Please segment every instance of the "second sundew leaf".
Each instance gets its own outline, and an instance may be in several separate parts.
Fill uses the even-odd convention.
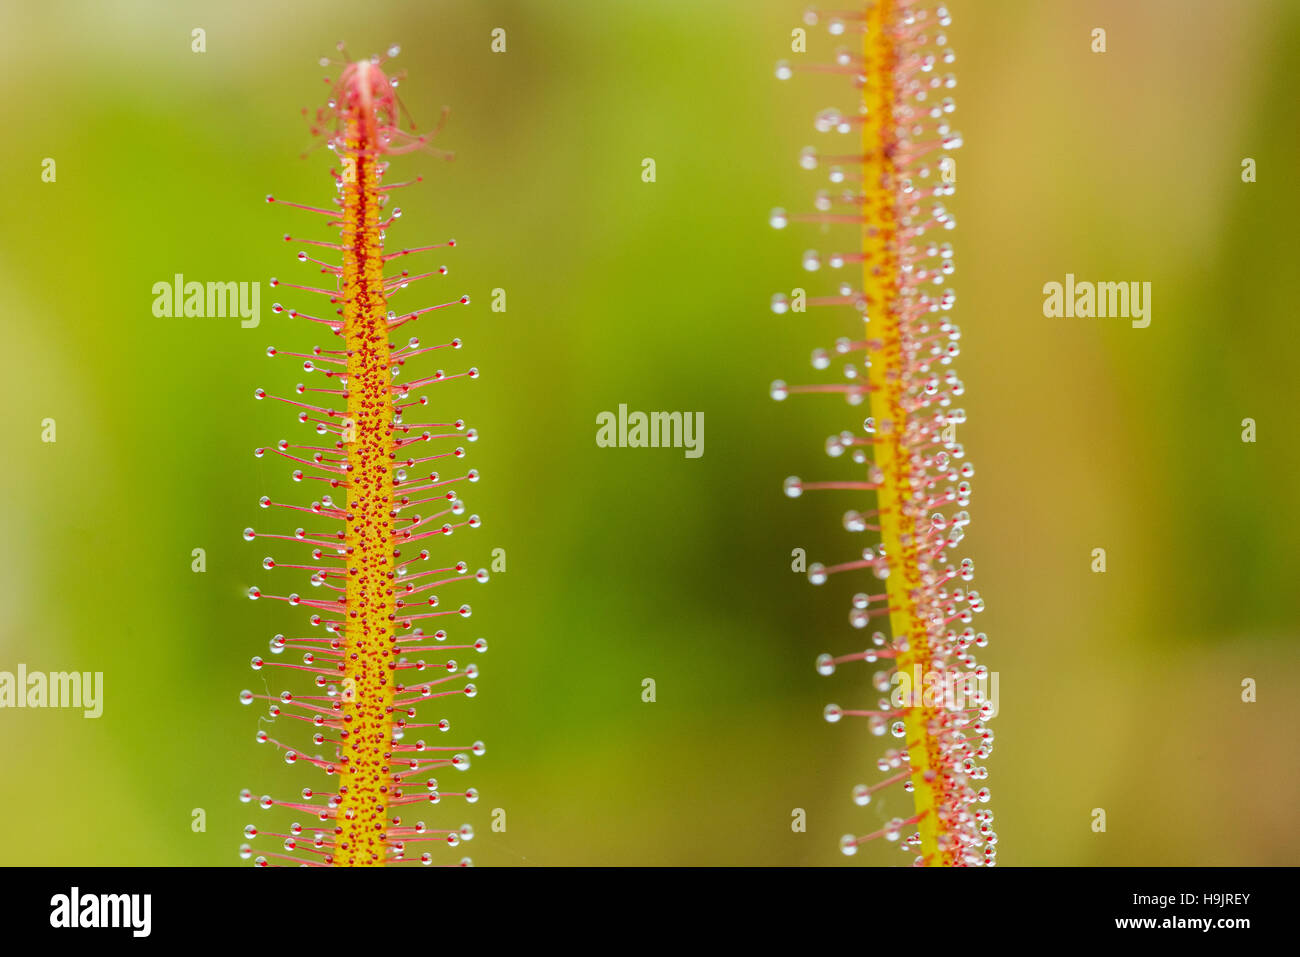
[[[778,401],[794,393],[840,393],[852,407],[869,406],[861,426],[840,431],[825,442],[829,455],[858,465],[857,476],[813,482],[788,477],[784,490],[793,498],[811,490],[874,491],[875,509],[845,511],[841,522],[848,532],[879,535],[856,559],[832,566],[810,564],[809,578],[819,585],[835,574],[871,575],[872,587],[854,596],[848,622],[857,630],[879,625],[866,652],[819,656],[816,670],[828,676],[847,661],[886,665],[872,675],[872,687],[883,696],[871,707],[827,705],[826,720],[865,717],[874,733],[900,741],[876,762],[885,779],[854,788],[854,803],[866,807],[884,787],[899,787],[912,794],[913,811],[866,835],[845,835],[840,848],[848,855],[875,838],[902,842],[919,866],[992,865],[997,854],[983,760],[992,752],[996,682],[990,695],[987,670],[973,655],[988,639],[968,625],[985,606],[978,592],[956,584],[973,578],[973,562],[946,563],[966,532],[973,471],[954,432],[966,415],[953,403],[965,389],[950,365],[959,352],[960,331],[950,318],[956,294],[944,285],[954,270],[952,246],[934,237],[956,225],[942,201],[955,192],[955,163],[948,154],[962,143],[948,125],[956,77],[944,69],[955,60],[945,32],[951,20],[945,6],[907,0],[874,0],[855,10],[806,13],[807,24],[826,22],[832,35],[856,40],[856,46],[837,50],[833,63],[808,66],[778,63],[777,76],[784,80],[800,69],[843,75],[853,82],[858,101],[853,111],[825,110],[816,116],[815,129],[854,144],[827,156],[810,146],[801,153],[800,165],[810,170],[828,166],[833,189],[818,192],[813,213],[798,216],[774,209],[770,222],[779,229],[797,221],[852,225],[859,239],[849,252],[804,253],[805,269],[856,272],[831,294],[796,303],[782,293],[772,297],[778,315],[817,305],[856,315],[856,331],[813,353],[813,368],[826,369],[841,358],[846,382],[792,386],[778,379],[771,388]]]
[[[262,567],[304,570],[322,597],[264,595],[256,586],[249,596],[275,598],[313,610],[308,623],[324,631],[324,637],[272,638],[271,652],[301,655],[302,665],[254,658],[254,670],[276,667],[312,676],[313,693],[241,694],[243,703],[267,699],[272,723],[309,723],[316,756],[260,730],[257,737],[282,749],[287,762],[313,764],[336,783],[333,790],[304,789],[301,800],[259,799],[264,809],[280,806],[316,817],[312,826],[295,822],[269,836],[283,839],[283,851],[257,855],[256,861],[368,867],[390,863],[448,863],[435,854],[437,844],[456,846],[474,836],[471,826],[435,827],[400,815],[454,797],[477,801],[475,789],[447,791],[431,773],[462,771],[484,750],[483,742],[448,746],[424,737],[448,732],[449,721],[417,722],[416,705],[449,696],[475,697],[477,666],[454,660],[425,663],[423,653],[486,651],[484,639],[456,643],[436,619],[470,617],[469,604],[445,607],[434,590],[468,581],[487,582],[486,570],[470,573],[468,563],[434,556],[435,541],[481,524],[458,497],[463,484],[478,481],[476,469],[446,476],[428,463],[454,465],[467,451],[448,440],[478,438],[460,417],[441,422],[406,423],[407,412],[435,408],[429,397],[412,391],[458,377],[478,378],[478,370],[403,378],[408,359],[440,350],[461,348],[460,338],[423,347],[417,338],[397,345],[388,338],[395,330],[436,310],[469,303],[468,296],[402,313],[390,309],[389,298],[419,280],[447,274],[445,267],[414,275],[389,264],[456,242],[385,252],[386,232],[402,211],[385,211],[392,190],[412,183],[384,184],[390,156],[420,150],[437,153],[424,137],[400,129],[396,81],[384,71],[385,56],[344,64],[329,105],[317,115],[318,128],[339,158],[335,210],[267,200],[318,214],[339,231],[337,240],[298,239],[338,255],[338,265],[298,253],[332,281],[319,285],[270,283],[322,296],[329,306],[320,316],[289,309],[289,316],[321,324],[341,340],[333,350],[317,347],[308,354],[268,353],[304,359],[303,369],[326,380],[320,387],[296,386],[297,400],[257,392],[257,398],[280,399],[298,410],[298,422],[316,437],[259,449],[293,461],[295,480],[324,483],[333,492],[308,505],[261,501],[262,506],[308,513],[334,523],[332,528],[273,535],[247,528],[245,538],[281,539],[308,553],[284,563],[268,557]]]

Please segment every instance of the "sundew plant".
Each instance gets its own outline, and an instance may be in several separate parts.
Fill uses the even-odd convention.
[[[469,825],[449,827],[411,817],[447,799],[478,800],[473,787],[447,787],[435,776],[457,775],[485,750],[482,742],[454,741],[448,720],[417,721],[417,706],[449,696],[476,696],[477,665],[456,660],[486,651],[487,641],[459,635],[471,605],[441,600],[443,592],[489,576],[447,556],[447,538],[459,529],[480,527],[459,496],[479,475],[459,465],[477,434],[420,390],[479,372],[409,371],[419,358],[461,349],[461,340],[439,334],[434,344],[389,339],[398,330],[449,307],[469,304],[468,296],[415,309],[390,303],[417,282],[447,275],[446,266],[416,271],[400,268],[412,258],[456,243],[388,249],[387,232],[402,212],[388,206],[393,191],[419,181],[385,183],[391,157],[419,151],[443,155],[425,137],[400,129],[397,77],[384,72],[389,55],[342,63],[328,105],[317,113],[314,130],[337,157],[335,198],[324,209],[267,197],[338,231],[334,239],[284,237],[314,250],[297,252],[297,259],[326,278],[315,283],[270,282],[321,304],[304,312],[275,304],[273,310],[318,325],[336,337],[306,354],[267,350],[272,357],[300,361],[309,381],[282,397],[258,388],[256,398],[281,401],[297,412],[298,436],[255,451],[284,458],[296,479],[320,491],[310,503],[259,501],[265,509],[302,516],[309,527],[270,532],[246,528],[246,540],[274,540],[288,555],[264,558],[263,568],[308,576],[309,594],[272,595],[253,586],[249,597],[278,599],[308,612],[304,633],[271,638],[271,659],[253,658],[255,671],[279,670],[299,681],[297,690],[240,693],[241,702],[266,701],[270,710],[256,739],[280,750],[288,763],[312,765],[324,774],[325,788],[307,787],[295,798],[260,797],[262,809],[283,808],[302,818],[273,831],[247,826],[245,835],[278,841],[281,850],[257,852],[255,864],[366,866],[394,863],[469,864],[445,853],[474,835]],[[240,849],[245,860],[255,856],[250,842]]]
[[[814,370],[841,373],[840,381],[793,385],[778,379],[770,389],[777,401],[796,393],[836,395],[848,403],[825,447],[835,464],[833,476],[813,482],[790,476],[783,487],[791,498],[813,491],[854,501],[841,515],[844,530],[867,539],[853,558],[834,564],[811,563],[806,571],[814,585],[840,574],[863,582],[847,613],[851,628],[871,633],[866,650],[821,654],[815,668],[826,676],[853,665],[852,706],[827,705],[826,720],[866,719],[872,732],[895,742],[876,762],[881,779],[853,788],[855,804],[866,807],[885,788],[900,788],[912,795],[913,812],[869,833],[844,835],[839,846],[847,856],[875,838],[899,843],[917,866],[994,865],[997,843],[983,763],[994,744],[987,722],[996,712],[996,682],[974,655],[988,640],[970,624],[985,604],[972,588],[973,563],[954,555],[968,527],[973,470],[955,433],[966,417],[959,404],[964,388],[951,363],[959,354],[960,331],[954,322],[953,249],[943,238],[956,224],[944,203],[955,192],[956,166],[950,153],[962,144],[951,126],[954,57],[945,32],[951,17],[944,6],[905,0],[879,0],[855,10],[806,13],[806,26],[823,24],[842,44],[828,63],[805,63],[796,38],[796,58],[776,65],[781,80],[801,71],[842,76],[851,92],[848,108],[822,110],[813,121],[816,131],[838,141],[829,151],[808,146],[800,155],[800,165],[828,177],[809,214],[771,213],[774,228],[809,222],[845,234],[843,251],[804,253],[802,266],[817,279],[829,271],[836,278],[827,292],[774,295],[771,306],[776,314],[798,316],[817,306],[817,329],[844,328],[832,346],[812,351]],[[870,665],[874,704],[860,671],[858,663]]]

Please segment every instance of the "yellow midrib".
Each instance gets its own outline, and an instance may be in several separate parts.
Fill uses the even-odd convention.
[[[349,130],[348,149],[355,158],[355,181],[344,186],[343,262],[344,340],[347,351],[347,418],[353,435],[346,452],[353,471],[348,473],[346,555],[344,685],[350,700],[345,699],[342,754],[350,760],[339,763],[340,802],[338,806],[335,865],[383,865],[387,853],[383,842],[392,783],[389,760],[392,731],[393,674],[387,666],[392,661],[395,602],[391,579],[395,568],[392,505],[393,432],[390,364],[379,222],[380,210],[373,122],[353,121]]]
[[[915,538],[901,506],[910,489],[908,457],[901,438],[905,415],[901,404],[904,376],[898,309],[898,274],[893,160],[886,147],[892,139],[894,49],[884,26],[893,19],[892,0],[879,0],[867,8],[863,51],[865,76],[864,101],[867,110],[863,126],[863,181],[865,222],[863,226],[863,289],[868,305],[867,339],[880,341],[882,347],[869,351],[870,410],[876,424],[878,441],[874,445],[874,462],[884,475],[877,496],[881,534],[891,570],[886,583],[892,635],[908,640],[909,648],[896,659],[897,669],[910,680],[918,663],[923,676],[929,669],[929,652],[924,623],[917,617],[911,591],[920,585]],[[939,826],[934,785],[924,777],[931,767],[926,709],[919,707],[921,687],[911,687],[919,705],[904,712],[904,723],[916,814],[924,815],[916,822],[921,841],[920,854],[930,865],[943,864],[938,847]]]

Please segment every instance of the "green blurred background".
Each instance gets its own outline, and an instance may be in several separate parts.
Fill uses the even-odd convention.
[[[483,379],[437,387],[433,395],[482,431],[471,460],[485,476],[466,498],[485,526],[450,540],[442,554],[483,566],[504,547],[508,570],[470,595],[476,615],[452,636],[489,638],[477,698],[421,710],[489,748],[462,779],[484,795],[473,808],[450,799],[420,816],[480,833],[465,849],[480,865],[905,863],[892,845],[842,858],[836,840],[907,812],[901,790],[861,810],[849,798],[884,744],[859,724],[826,725],[821,706],[870,702],[866,670],[817,677],[814,655],[860,645],[846,618],[850,581],[816,591],[788,567],[792,548],[837,561],[855,545],[837,524],[845,500],[783,498],[782,478],[833,473],[821,441],[861,417],[835,399],[770,402],[771,379],[808,380],[807,353],[853,328],[843,315],[773,316],[770,294],[830,279],[799,271],[800,251],[839,245],[810,227],[771,231],[768,208],[806,209],[824,178],[795,168],[818,108],[852,105],[842,81],[772,78],[802,11],[801,0],[375,3],[7,3],[0,14],[6,124],[0,278],[8,361],[0,392],[11,439],[1,471],[0,669],[104,671],[104,717],[52,710],[0,711],[0,864],[236,864],[242,825],[274,818],[235,799],[241,787],[285,797],[325,779],[253,743],[257,714],[236,702],[271,634],[304,628],[300,611],[242,597],[251,583],[280,594],[301,588],[300,573],[258,567],[292,550],[241,541],[244,526],[269,527],[257,497],[311,496],[252,447],[298,433],[289,408],[251,398],[303,379],[296,361],[266,359],[267,345],[301,350],[327,338],[267,307],[310,300],[265,286],[268,276],[309,280],[282,234],[325,235],[310,215],[263,203],[265,193],[321,204],[333,189],[298,111],[327,97],[317,59],[344,38],[356,56],[400,42],[404,102],[426,128],[448,103],[450,165],[416,155],[393,164],[427,182],[403,194],[394,243],[457,241],[449,278],[409,296],[433,303],[468,291],[477,305],[418,325],[412,335],[466,339],[447,369],[479,365]],[[969,421],[961,437],[977,470],[970,544],[1002,700],[990,778],[1002,864],[1277,864],[1297,861],[1295,477],[1294,270],[1300,21],[1295,2],[951,2],[958,77],[957,309]],[[1041,285],[1064,276],[1153,282],[1153,323],[1044,319]],[[263,323],[153,317],[151,285],[178,273],[199,281],[262,281]],[[706,454],[595,447],[595,415],[618,408],[703,411]],[[836,41],[813,29],[808,57],[827,56]],[[1239,701],[1243,677],[1259,680],[1258,703]],[[1095,26],[1108,30],[1108,53],[1088,51]],[[1258,443],[1240,442],[1242,418],[1258,420]],[[1107,574],[1089,571],[1094,547],[1108,549]],[[1245,156],[1258,160],[1258,184],[1240,182]],[[507,289],[508,312],[488,311],[494,287]],[[489,51],[492,28],[506,28],[508,52]],[[57,183],[41,183],[41,158],[57,160]],[[57,419],[57,443],[39,441],[43,418]],[[190,52],[192,28],[206,29],[207,53]],[[207,573],[190,571],[193,548],[207,549]],[[642,158],[656,159],[657,183],[641,182]],[[807,833],[791,832],[792,809],[807,810]],[[1094,807],[1108,813],[1106,834],[1089,829]],[[642,678],[657,681],[657,702],[641,702]],[[206,809],[206,832],[191,831],[191,809]],[[508,830],[488,829],[499,806]]]

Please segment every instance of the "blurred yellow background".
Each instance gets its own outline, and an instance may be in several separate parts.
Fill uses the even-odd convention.
[[[401,43],[402,99],[423,127],[453,107],[443,141],[457,159],[397,158],[395,173],[425,175],[390,234],[400,244],[458,239],[449,278],[414,295],[430,303],[468,292],[477,304],[411,332],[463,336],[466,348],[444,364],[479,365],[483,379],[433,390],[483,434],[469,460],[484,476],[465,498],[484,528],[455,536],[444,553],[479,566],[504,547],[509,568],[473,595],[473,635],[489,639],[477,699],[424,710],[489,748],[462,779],[484,795],[472,808],[449,799],[422,817],[479,831],[464,850],[482,865],[907,863],[893,845],[840,856],[839,835],[872,831],[907,805],[900,791],[859,809],[849,798],[883,746],[860,724],[823,722],[822,705],[871,701],[866,670],[818,677],[815,654],[856,647],[844,613],[852,584],[816,590],[788,567],[792,547],[835,561],[854,547],[826,500],[782,497],[782,478],[826,471],[822,440],[845,425],[846,407],[833,400],[771,403],[768,382],[805,375],[808,352],[853,328],[842,315],[773,316],[770,294],[818,281],[798,270],[799,252],[823,244],[813,228],[768,229],[768,208],[806,209],[823,178],[795,167],[819,108],[851,106],[843,83],[823,77],[773,78],[803,8],[799,0],[373,3],[9,3],[0,14],[8,145],[0,158],[6,369],[0,384],[9,433],[0,512],[0,669],[104,671],[104,716],[48,710],[0,711],[1,864],[236,864],[242,826],[272,817],[235,799],[240,788],[288,797],[325,779],[253,743],[258,716],[236,700],[272,633],[304,627],[300,611],[244,599],[247,586],[297,591],[299,573],[259,569],[267,545],[241,541],[244,526],[269,524],[257,497],[311,496],[252,448],[296,433],[291,410],[251,396],[289,388],[303,373],[265,348],[304,349],[326,338],[267,307],[309,301],[266,286],[269,276],[308,280],[282,234],[325,235],[308,214],[265,204],[265,193],[320,205],[333,188],[298,111],[328,96],[317,60],[343,38],[356,56]],[[1293,273],[1300,9],[1285,1],[1052,3],[952,0],[958,107],[957,288],[969,419],[961,438],[977,470],[969,544],[1002,696],[990,774],[1001,864],[1291,864],[1300,850],[1295,693],[1296,400]],[[1152,324],[1043,318],[1041,286],[1070,272],[1082,279],[1152,281]],[[199,281],[262,281],[262,323],[153,317],[151,286],[178,273]],[[597,448],[595,416],[618,407],[704,412],[705,453]],[[828,56],[836,41],[814,29],[808,57]],[[1258,703],[1240,702],[1242,678],[1259,680]],[[1092,28],[1107,29],[1108,52],[1089,52]],[[1241,183],[1242,158],[1258,160],[1258,183]],[[508,290],[508,312],[487,308],[495,287]],[[1258,421],[1256,444],[1239,440],[1244,417]],[[1095,547],[1107,549],[1107,573],[1089,571]],[[507,53],[490,52],[494,27],[507,30]],[[42,158],[57,160],[57,182],[40,181]],[[207,53],[191,53],[192,28],[206,30]],[[807,810],[808,832],[791,832],[792,809]],[[641,702],[642,678],[656,679],[657,702]],[[641,182],[642,158],[656,160],[657,182]],[[1107,810],[1107,833],[1090,830],[1095,807]],[[57,420],[57,442],[40,441],[44,418]],[[206,832],[191,831],[192,809],[206,809]],[[499,806],[508,830],[488,829]]]

